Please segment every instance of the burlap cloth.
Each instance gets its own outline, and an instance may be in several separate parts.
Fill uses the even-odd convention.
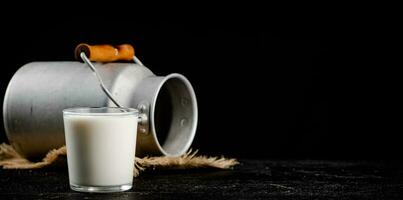
[[[136,157],[136,161],[134,173],[134,176],[138,176],[141,171],[148,169],[156,170],[161,169],[183,169],[206,168],[229,169],[240,163],[235,159],[230,159],[222,157],[212,157],[197,155],[197,151],[190,151],[179,157],[168,157],[164,156],[158,157],[148,157],[140,158]],[[32,162],[25,158],[15,151],[11,145],[10,145],[4,143],[0,145],[0,165],[5,169],[34,169],[48,167],[56,165],[56,163],[65,163],[66,157],[66,150],[65,146],[58,149],[54,149],[48,152],[46,156],[39,162]]]

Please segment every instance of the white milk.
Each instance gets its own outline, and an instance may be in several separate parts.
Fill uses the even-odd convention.
[[[114,186],[126,184],[132,184],[133,178],[137,124],[137,116],[132,115],[116,116],[94,116],[64,115],[65,134],[67,150],[68,167],[70,184],[84,186]]]

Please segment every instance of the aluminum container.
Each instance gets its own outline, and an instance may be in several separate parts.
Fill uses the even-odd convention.
[[[33,62],[25,65],[19,69],[11,79],[4,97],[3,112],[4,124],[7,136],[13,147],[20,153],[29,158],[39,158],[45,155],[49,150],[65,145],[62,109],[73,107],[115,107],[102,90],[97,80],[90,69],[84,63],[76,62]],[[166,76],[156,76],[146,67],[131,63],[93,63],[107,88],[118,101],[125,107],[138,108],[142,116],[142,120],[139,125],[136,150],[136,156],[157,155],[178,156],[184,154],[189,148],[196,133],[198,111],[195,93],[189,81],[182,75],[173,73]]]

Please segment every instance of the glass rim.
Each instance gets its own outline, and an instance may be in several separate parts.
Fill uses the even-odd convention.
[[[121,116],[134,115],[138,115],[138,110],[133,108],[117,107],[73,107],[69,108],[63,109],[63,115],[71,115],[90,116]],[[89,112],[92,110],[94,111],[109,110],[109,109],[117,111],[122,111],[120,112]]]

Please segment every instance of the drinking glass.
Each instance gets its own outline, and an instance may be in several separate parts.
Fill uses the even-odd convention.
[[[71,108],[63,110],[63,114],[68,167],[69,179],[71,189],[76,191],[85,192],[115,192],[128,190],[132,188],[133,177],[133,173],[135,162],[135,156],[138,116],[138,110],[129,108],[98,107],[82,107],[80,108]]]

